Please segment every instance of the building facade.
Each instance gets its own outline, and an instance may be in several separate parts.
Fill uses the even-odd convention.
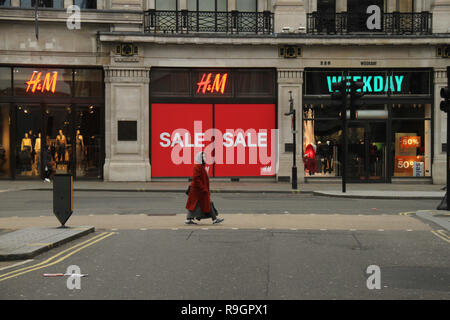
[[[61,0],[38,0],[37,20],[34,0],[4,0],[0,5],[0,179],[40,179],[45,165],[41,160],[43,150],[48,147],[56,165],[57,172],[68,172],[79,178],[112,181],[145,181],[190,177],[195,154],[203,150],[209,157],[207,166],[211,177],[219,179],[263,179],[280,181],[291,179],[293,133],[296,137],[296,158],[299,182],[336,181],[342,176],[343,134],[340,111],[331,100],[331,83],[346,79],[363,81],[364,98],[355,120],[348,120],[348,180],[355,182],[417,182],[441,184],[445,182],[446,116],[439,108],[439,91],[447,82],[446,68],[450,61],[450,0],[381,0],[367,1],[339,0],[99,0],[95,1]],[[296,132],[292,132],[291,104],[296,112]]]

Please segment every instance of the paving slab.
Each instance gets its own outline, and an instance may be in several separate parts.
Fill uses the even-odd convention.
[[[417,213],[415,214],[420,218],[430,221],[440,226],[450,232],[450,212],[446,210],[423,210],[415,212]]]
[[[383,191],[375,190],[352,190],[344,193],[341,191],[314,191],[313,195],[333,197],[350,198],[377,199],[413,199],[417,200],[420,199],[427,200],[425,199],[434,200],[442,200],[445,195],[445,191],[409,191],[387,190]]]
[[[0,261],[16,260],[29,259],[41,253],[95,231],[94,226],[80,226],[78,227],[68,227],[64,228],[50,227],[32,227],[6,233],[0,235]]]

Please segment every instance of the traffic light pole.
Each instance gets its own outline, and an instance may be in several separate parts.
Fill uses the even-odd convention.
[[[343,165],[342,172],[342,192],[345,193],[346,191],[346,179],[347,157],[348,147],[347,136],[348,132],[347,125],[347,95],[345,91],[345,98],[343,98],[343,107],[342,116],[343,138],[343,142],[344,150],[342,160]]]
[[[450,198],[448,193],[450,189],[450,116],[448,111],[447,113],[447,138],[446,142],[447,148],[447,158],[446,163],[447,181],[446,192],[447,196],[446,198],[447,200],[447,210],[450,210]],[[447,69],[447,88],[450,89],[450,66],[448,66]]]

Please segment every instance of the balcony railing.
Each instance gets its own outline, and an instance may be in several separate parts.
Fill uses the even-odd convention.
[[[273,34],[273,15],[270,11],[258,12],[244,12],[234,11],[226,12],[190,11],[186,10],[176,11],[161,11],[152,9],[144,12],[144,31],[148,33],[216,33],[237,34],[241,33],[246,34]]]
[[[367,23],[368,16],[351,13],[321,14],[323,13],[314,12],[307,15],[307,34],[345,34],[358,33],[389,34],[399,35],[408,34],[432,34],[432,15],[430,12],[410,13],[403,13],[397,12],[381,14],[380,29],[369,29]]]

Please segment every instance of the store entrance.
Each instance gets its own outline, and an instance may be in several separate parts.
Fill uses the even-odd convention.
[[[386,143],[387,139],[386,122],[350,122],[348,126],[348,147],[347,174],[349,182],[387,182],[386,167]]]

